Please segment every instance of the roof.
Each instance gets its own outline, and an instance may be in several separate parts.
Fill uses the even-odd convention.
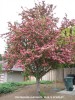
[[[7,70],[14,71],[23,71],[23,70],[20,66],[18,67],[14,65],[13,68]],[[5,66],[8,64],[3,61],[0,61],[0,64],[2,64],[2,71],[6,71]]]

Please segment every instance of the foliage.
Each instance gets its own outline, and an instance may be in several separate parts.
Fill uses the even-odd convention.
[[[35,81],[25,81],[20,83],[23,85],[32,85],[36,83]]]
[[[0,64],[0,74],[2,71],[2,64]]]
[[[4,94],[3,93],[5,94],[13,91],[11,87],[3,86],[4,87],[0,87],[0,94]]]
[[[22,72],[22,76],[23,76],[27,79],[25,80],[29,80],[29,77],[30,75],[28,70],[24,70],[26,71]]]
[[[11,82],[13,83],[4,83],[0,84],[0,94],[4,93],[5,94],[11,92],[12,92],[20,86],[23,84],[17,83]]]
[[[0,53],[0,61],[2,61],[2,55]]]
[[[39,82],[42,84],[52,84],[54,82],[50,81],[47,81],[43,80]]]

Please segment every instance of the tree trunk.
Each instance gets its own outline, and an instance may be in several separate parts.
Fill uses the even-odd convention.
[[[40,93],[40,79],[37,79],[36,77],[36,86],[37,94],[39,97]]]

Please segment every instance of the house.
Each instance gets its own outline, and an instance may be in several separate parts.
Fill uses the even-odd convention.
[[[0,83],[9,82],[20,82],[24,81],[24,76],[22,75],[23,69],[20,67],[19,67],[14,66],[10,71],[8,70],[7,72],[4,66],[7,65],[2,61],[0,61],[0,63],[2,66],[2,71],[0,73]]]
[[[5,68],[6,64],[3,62],[5,61],[0,61],[1,66],[2,64],[2,69],[0,73],[0,83],[9,82],[22,82],[26,80],[26,77],[22,75],[23,71],[24,70],[20,67],[12,66],[14,67],[10,70],[7,70],[7,72]],[[29,80],[35,80],[35,77],[31,76],[29,76]]]

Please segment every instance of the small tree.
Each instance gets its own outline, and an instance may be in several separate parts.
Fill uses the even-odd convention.
[[[42,2],[42,4],[40,3],[37,5],[36,3],[34,8],[25,10],[23,9],[22,13],[20,14],[22,17],[22,22],[20,23],[16,23],[15,21],[14,25],[10,23],[8,24],[9,26],[9,31],[10,32],[6,33],[7,39],[7,49],[5,55],[5,57],[8,63],[8,67],[6,68],[12,68],[14,64],[21,67],[26,71],[26,70],[30,72],[28,73],[32,75],[36,78],[37,88],[37,92],[40,93],[40,88],[39,84],[40,78],[52,69],[59,67],[54,65],[69,63],[73,63],[73,46],[74,42],[72,42],[72,36],[66,37],[66,35],[64,39],[64,37],[62,34],[62,33],[65,28],[64,26],[70,27],[69,26],[71,25],[67,26],[67,21],[64,21],[64,25],[63,22],[60,28],[57,27],[58,19],[59,18],[54,18],[53,10],[56,8],[52,5],[46,5],[45,2]]]

